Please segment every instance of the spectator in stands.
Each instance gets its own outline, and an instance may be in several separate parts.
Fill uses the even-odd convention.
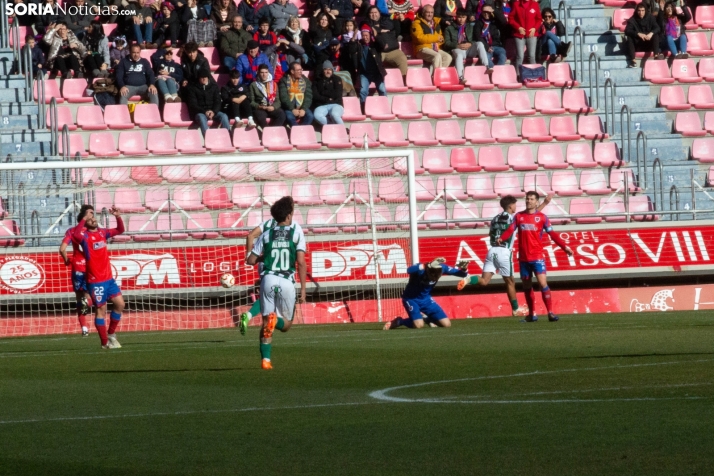
[[[235,118],[234,127],[238,128],[243,127],[243,123],[242,119],[248,119],[247,128],[250,129],[256,127],[253,117],[253,111],[251,105],[250,93],[249,86],[241,84],[241,76],[237,71],[233,70],[230,74],[230,78],[227,84],[221,88],[222,109],[227,116]]]
[[[415,13],[413,5],[410,0],[387,0],[387,5],[390,17],[394,25],[394,31],[399,41],[410,41],[411,39],[410,35],[412,22],[415,18]]]
[[[289,45],[289,41],[282,35],[277,35],[277,44],[274,46],[271,54],[267,55],[272,69],[274,73],[274,79],[279,82],[282,78],[284,74],[287,74],[290,62],[287,56]]]
[[[25,37],[25,47],[30,50],[33,77],[43,77],[46,73],[46,63],[44,54],[40,46],[36,44],[34,36],[30,34]],[[23,54],[23,61],[25,57]]]
[[[149,61],[141,57],[141,47],[137,44],[133,44],[130,49],[130,54],[121,60],[115,70],[116,82],[116,86],[119,87],[119,93],[118,102],[121,104],[128,104],[129,99],[133,96],[139,96],[158,106],[159,102],[158,97],[157,90],[154,84],[156,79]]]
[[[535,64],[538,47],[538,31],[542,25],[542,18],[540,8],[536,0],[514,0],[508,20],[511,26],[516,45],[516,70],[518,75],[520,75],[520,67],[524,62],[524,48],[528,56],[526,64]]]
[[[178,95],[179,86],[183,81],[183,70],[180,64],[174,60],[173,49],[169,47],[164,50],[162,55],[160,49],[154,64],[154,71],[156,78],[156,85],[159,91],[163,96],[166,103],[182,102]]]
[[[186,5],[183,9],[181,20],[183,30],[181,36],[184,42],[197,42],[200,47],[212,47],[216,34],[215,23],[210,19],[206,9],[201,6],[197,5],[196,0],[188,0]]]
[[[412,24],[412,41],[414,51],[417,57],[430,64],[430,71],[433,72],[434,68],[447,67],[451,64],[452,56],[442,49],[445,40],[443,35],[443,31],[440,18],[435,18],[434,9],[431,5],[426,5],[421,8],[420,13]]]
[[[643,3],[639,3],[636,7],[635,14],[627,21],[625,31],[625,39],[623,46],[627,59],[629,68],[636,67],[635,58],[636,51],[652,52],[656,59],[663,59],[664,57],[660,52],[660,28],[654,16],[649,13]]]
[[[395,22],[389,19],[387,15],[382,15],[376,6],[371,6],[368,10],[368,18],[366,22],[372,29],[371,36],[374,41],[374,45],[378,52],[380,52],[383,64],[400,69],[399,70],[405,81],[408,68],[408,60],[404,52],[400,49],[395,26]]]
[[[457,11],[455,22],[445,28],[445,35],[444,50],[450,52],[454,62],[458,77],[463,84],[464,81],[464,67],[466,58],[478,58],[483,45],[476,40],[474,33],[474,24],[467,23],[468,15],[467,11],[461,7]]]
[[[288,21],[287,26],[281,33],[288,41],[287,59],[289,64],[295,61],[300,61],[303,67],[307,67],[309,59],[309,53],[311,45],[308,37],[305,31],[301,28],[299,18],[296,16],[292,16]]]
[[[460,0],[436,0],[433,6],[434,10],[434,16],[441,19],[441,26],[443,30],[456,21],[457,10],[462,7]]]
[[[191,42],[184,45],[183,55],[181,59],[181,65],[183,72],[183,76],[182,87],[186,87],[190,84],[198,84],[198,76],[201,71],[207,71],[210,75],[210,66],[208,61],[205,57],[202,52],[198,50],[198,46],[195,42]]]
[[[322,12],[318,12],[315,23],[310,26],[310,39],[312,46],[315,62],[317,62],[320,55],[328,48],[333,37],[331,21],[331,17],[326,13]]]
[[[314,117],[310,109],[312,104],[312,85],[308,78],[303,75],[303,69],[299,62],[295,62],[290,65],[289,73],[282,78],[278,84],[279,93],[281,106],[285,112],[286,120],[290,126],[301,125],[308,125],[312,124]]]
[[[92,21],[88,29],[84,38],[83,43],[87,52],[83,62],[85,71],[89,79],[108,76],[111,63],[108,41],[104,34],[102,25],[97,21]]]
[[[343,96],[348,96],[355,97],[356,93],[351,73],[351,61],[349,57],[349,47],[352,42],[344,45],[337,38],[333,38],[330,42],[330,46],[323,53],[319,58],[323,62],[319,63],[324,65],[324,61],[330,61],[333,66],[334,75],[338,76],[342,80],[343,92]]]
[[[233,19],[236,15],[240,14],[243,19],[245,19],[244,13],[239,12],[232,0],[215,0],[212,6],[210,17],[214,23],[216,29],[222,33],[230,29],[233,25]],[[246,30],[251,31],[251,30],[246,27]],[[244,1],[241,6],[245,3]]]
[[[506,52],[501,39],[501,32],[497,21],[494,17],[495,12],[493,6],[486,4],[482,8],[479,20],[474,24],[474,32],[475,38],[479,43],[479,57],[482,64],[487,66],[487,72],[492,73],[494,64],[504,65],[506,61]]]
[[[688,58],[687,49],[687,38],[685,32],[686,29],[685,24],[691,20],[691,16],[687,8],[682,8],[682,13],[678,13],[674,2],[668,1],[658,16],[659,25],[662,36],[666,37],[667,46],[673,57],[677,59],[684,59]]]
[[[113,71],[121,60],[129,54],[129,50],[126,48],[127,44],[125,36],[115,37],[114,44],[110,49],[110,66]]]
[[[67,9],[64,17],[64,21],[66,24],[68,29],[72,31],[79,40],[82,40],[91,23],[94,18],[94,15],[90,14],[89,9],[92,5],[87,4],[86,0],[75,0],[75,6],[78,8]]]
[[[313,97],[314,119],[321,125],[325,125],[329,123],[338,124],[343,124],[342,117],[344,113],[343,103],[342,99],[343,95],[343,88],[341,79],[334,73],[334,69],[332,64],[329,60],[324,62],[322,69],[322,74],[319,73],[313,84]]]
[[[149,7],[145,5],[145,0],[137,0],[133,9],[129,9],[132,19],[132,29],[135,41],[140,45],[142,49],[148,48],[151,49],[157,47],[152,43],[153,33],[153,10]]]
[[[357,78],[360,86],[359,91],[360,100],[363,106],[369,93],[369,87],[370,83],[374,83],[380,96],[387,96],[384,80],[386,76],[386,70],[382,62],[381,55],[372,44],[372,31],[370,27],[366,25],[361,30],[362,38],[360,42],[350,44],[346,61],[354,78]]]
[[[278,42],[277,34],[270,30],[270,19],[265,17],[260,20],[258,30],[255,31],[252,38],[259,43],[259,48],[260,52],[270,56],[274,51]]]
[[[332,31],[334,36],[339,36],[343,29],[345,20],[354,19],[354,9],[351,0],[320,0],[320,5],[322,12],[330,15],[334,20],[332,26]]]
[[[258,79],[249,85],[250,97],[254,118],[256,123],[261,130],[268,126],[267,119],[270,119],[270,126],[283,126],[286,120],[285,112],[281,109],[281,104],[278,92],[279,88],[276,82],[274,82],[271,74],[267,65],[260,65],[258,68]]]
[[[223,64],[230,70],[235,68],[236,61],[245,51],[248,44],[252,37],[243,27],[243,19],[238,14],[232,18],[232,27],[221,34],[219,46]]]
[[[55,25],[50,25],[50,28],[43,38],[43,42],[50,46],[47,57],[47,69],[56,72],[64,78],[69,78],[73,75],[76,77],[82,77],[80,62],[86,53],[85,47],[77,38],[73,32],[69,31],[64,23],[61,22]]]
[[[48,29],[50,25],[61,21],[64,16],[61,13],[58,6],[54,0],[44,0],[43,13],[47,11],[48,4],[53,13],[49,14],[38,15],[35,20],[34,27],[38,35],[44,35]]]
[[[249,32],[254,33],[259,27],[259,23],[262,18],[266,18],[270,19],[270,11],[266,0],[243,0],[238,9],[238,14],[242,16],[244,20],[244,28]]]
[[[186,96],[189,113],[198,127],[200,128],[204,138],[208,127],[208,121],[212,120],[214,124],[218,124],[230,132],[230,122],[228,116],[221,111],[221,95],[217,84],[211,80],[210,72],[201,69],[198,76],[200,83],[189,86]]]
[[[247,86],[256,79],[259,65],[268,65],[272,77],[273,72],[268,57],[259,51],[259,43],[254,40],[250,40],[247,45],[245,53],[238,58],[235,65],[235,68],[241,76],[242,85],[243,84]]]
[[[286,28],[290,19],[298,16],[298,9],[296,5],[287,0],[276,0],[275,2],[269,5],[269,14],[271,21],[271,28],[273,32],[279,33]]]
[[[565,35],[565,28],[563,24],[556,19],[555,12],[550,8],[544,8],[541,13],[543,18],[543,22],[541,30],[539,34],[540,45],[539,50],[542,56],[548,55],[556,62],[561,62],[569,53],[572,47],[572,42],[562,42],[560,37]]]
[[[155,30],[154,34],[156,39],[155,41],[159,48],[164,47],[167,40],[170,41],[171,46],[176,46],[178,41],[181,24],[179,18],[178,13],[174,12],[174,5],[168,1],[164,1],[161,5],[161,15],[155,20]]]

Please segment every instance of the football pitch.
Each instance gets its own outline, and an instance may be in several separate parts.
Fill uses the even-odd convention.
[[[0,339],[0,475],[229,475],[308,474],[349,475],[714,475],[714,314],[704,312],[561,316],[561,322],[520,323],[517,319],[458,320],[451,329],[394,330],[385,333],[378,324],[293,327],[288,334],[276,333],[273,342],[273,371],[261,371],[256,327],[243,338],[236,329],[118,334],[124,348],[101,352],[97,337],[59,336]]]

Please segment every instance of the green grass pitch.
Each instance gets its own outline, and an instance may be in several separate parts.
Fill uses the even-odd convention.
[[[310,474],[343,475],[714,475],[714,320],[711,312],[563,316],[560,322],[519,323],[517,319],[457,320],[451,329],[396,330],[383,333],[380,325],[295,326],[288,334],[276,333],[273,346],[274,371],[261,371],[256,327],[244,338],[234,329],[183,332],[119,333],[123,349],[101,352],[96,335],[0,339],[0,475],[287,475]]]

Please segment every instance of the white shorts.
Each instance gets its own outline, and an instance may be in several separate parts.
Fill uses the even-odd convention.
[[[497,273],[503,277],[511,277],[513,274],[512,250],[504,247],[493,247],[488,250],[486,261],[484,262],[483,273]]]
[[[267,274],[262,277],[261,284],[260,300],[261,304],[261,313],[264,317],[273,312],[274,312],[280,317],[292,321],[293,319],[296,301],[296,295],[295,284],[290,280],[274,275]]]

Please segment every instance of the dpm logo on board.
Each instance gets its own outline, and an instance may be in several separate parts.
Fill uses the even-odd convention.
[[[380,275],[385,276],[396,274],[405,274],[408,266],[405,252],[399,244],[384,245],[377,245],[376,260],[373,244],[361,244],[347,247],[341,247],[334,251],[319,251],[311,252],[312,276],[316,278],[347,277],[375,276],[375,261],[380,271]]]
[[[155,255],[145,254],[132,254],[130,255],[116,256],[111,258],[111,262],[113,275],[118,285],[122,285],[122,281],[126,279],[136,279],[135,286],[146,286],[150,284],[160,285],[165,283],[170,284],[180,284],[180,278],[177,260],[170,254]]]

